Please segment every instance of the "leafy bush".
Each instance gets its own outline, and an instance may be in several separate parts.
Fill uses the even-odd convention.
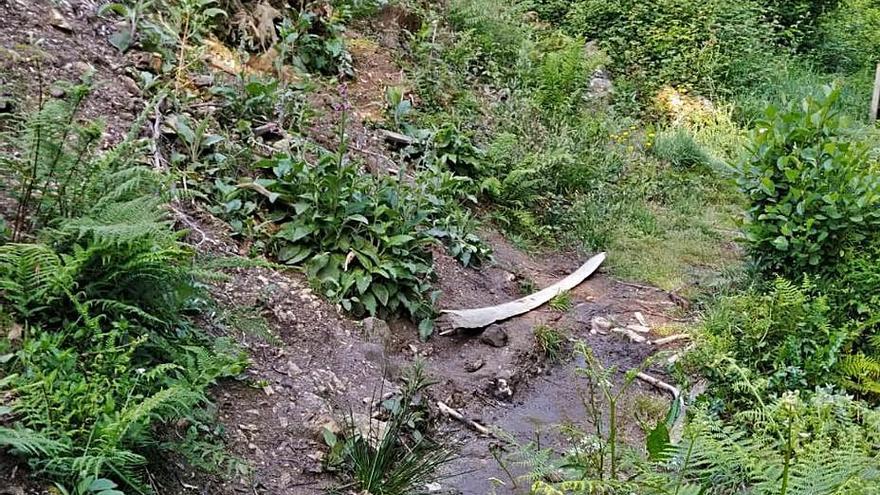
[[[280,59],[288,62],[304,72],[311,72],[324,75],[352,75],[351,56],[346,49],[343,35],[345,27],[338,12],[332,9],[325,9],[314,3],[309,10],[302,11],[292,20],[286,17],[278,31],[281,39],[279,45],[281,55]]]
[[[344,438],[339,438],[335,433],[325,430],[324,437],[330,449],[329,464],[342,470],[344,474],[352,479],[351,483],[364,493],[394,495],[405,495],[418,492],[427,484],[439,478],[441,468],[456,457],[450,447],[426,437],[423,432],[427,418],[426,411],[418,398],[432,383],[428,380],[420,363],[416,363],[405,375],[402,393],[382,402],[382,406],[376,410],[370,410],[367,419],[369,426],[357,425],[353,413],[349,417],[344,432]]]
[[[770,32],[761,20],[761,9],[755,2],[726,0],[663,0],[655,2],[644,2],[632,0],[583,0],[573,4],[566,17],[566,28],[574,34],[597,40],[612,59],[611,68],[637,82],[638,86],[649,93],[664,84],[687,86],[710,94],[734,91],[750,84],[764,72],[765,60],[772,55],[767,48]]]
[[[867,67],[871,67],[877,62],[875,54],[880,53],[880,7],[873,0],[841,0],[838,8],[831,11],[821,17],[819,23],[820,38],[816,53],[821,62],[831,70],[851,72]]]
[[[238,351],[226,341],[208,339],[193,327],[188,315],[204,298],[190,250],[179,240],[163,207],[163,179],[139,164],[145,149],[133,131],[120,145],[102,155],[71,136],[84,135],[76,120],[76,106],[46,106],[27,119],[3,162],[3,176],[25,193],[16,196],[18,209],[30,223],[16,222],[19,239],[40,239],[32,244],[10,243],[0,244],[0,391],[9,398],[8,421],[0,430],[0,445],[26,458],[33,467],[56,481],[73,484],[80,493],[120,493],[108,478],[143,492],[145,454],[157,444],[156,426],[186,418],[207,401],[205,390],[219,378],[240,373],[244,363]],[[64,118],[54,123],[50,118],[60,109]],[[81,98],[87,89],[81,88],[73,97]]]
[[[558,121],[560,117],[574,114],[582,105],[593,72],[606,61],[604,54],[588,55],[581,41],[560,34],[541,40],[531,52],[532,69],[528,72],[529,84],[533,89],[531,96],[547,117],[551,117],[553,121]]]
[[[723,298],[708,312],[704,327],[707,333],[722,338],[724,351],[728,353],[741,365],[756,372],[767,384],[765,388],[771,392],[807,388],[836,382],[836,366],[841,352],[850,339],[849,331],[837,321],[832,307],[813,282],[804,281],[800,286],[781,278],[773,281],[765,291],[759,290]],[[725,381],[723,376],[712,376],[720,382]]]
[[[647,458],[640,452],[630,455],[625,478],[604,478],[593,463],[592,444],[585,442],[574,446],[560,459],[548,451],[541,472],[545,474],[532,485],[533,493],[545,495],[600,493],[637,493],[646,495],[703,493],[769,495],[793,495],[845,493],[855,495],[875,494],[879,478],[876,467],[880,454],[877,448],[878,413],[847,397],[818,389],[814,394],[802,396],[796,393],[787,394],[764,405],[741,411],[735,420],[722,420],[698,409],[676,446],[663,441],[654,444],[657,455]]]
[[[432,258],[429,248],[438,238],[449,244],[456,256],[464,263],[475,263],[489,252],[477,237],[459,228],[473,223],[456,214],[456,201],[463,178],[436,169],[418,174],[413,185],[388,176],[375,177],[362,173],[338,154],[325,154],[313,165],[286,156],[257,162],[256,168],[270,171],[273,178],[259,178],[241,187],[258,191],[268,200],[266,217],[276,225],[271,230],[271,248],[279,261],[292,265],[304,265],[308,275],[325,295],[356,314],[388,314],[403,310],[420,324],[422,336],[430,334],[434,295],[430,289],[433,276]]]
[[[868,167],[867,147],[845,135],[846,129],[835,107],[840,92],[838,88],[826,87],[821,95],[805,98],[800,105],[790,105],[782,111],[769,107],[765,120],[759,121],[751,135],[746,155],[737,165],[739,187],[748,197],[749,205],[744,224],[744,232],[749,249],[758,264],[768,270],[798,277],[804,272],[824,271],[849,250],[859,250],[873,239],[880,222],[880,177]]]

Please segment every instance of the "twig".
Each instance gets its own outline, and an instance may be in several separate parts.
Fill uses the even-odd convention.
[[[481,434],[488,436],[493,436],[492,432],[486,427],[472,420],[465,418],[463,414],[456,410],[448,406],[441,401],[437,401],[437,405],[441,412],[454,419],[462,423]]]
[[[686,334],[676,334],[669,336],[652,341],[651,343],[658,346],[663,345],[681,340],[690,339],[690,335]]]
[[[674,399],[679,399],[681,395],[680,389],[659,379],[641,372],[637,374],[637,378],[638,378],[658,388],[666,391],[673,395]]]
[[[196,223],[191,220],[187,214],[169,204],[169,207],[179,221],[185,224],[189,229],[198,233],[201,238],[201,240],[194,244],[197,248],[207,241],[210,241],[219,244],[218,242],[211,239],[208,236],[204,231],[200,229]]]

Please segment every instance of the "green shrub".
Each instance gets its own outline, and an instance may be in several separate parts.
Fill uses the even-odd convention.
[[[542,40],[536,44],[531,54],[532,67],[528,75],[530,85],[533,89],[531,97],[542,111],[544,116],[549,117],[552,122],[558,122],[562,117],[574,114],[582,106],[593,72],[606,61],[603,53],[588,57],[582,41],[559,34]]]
[[[841,0],[838,8],[821,17],[819,26],[820,38],[816,53],[820,61],[831,70],[853,72],[866,67],[872,67],[878,62],[877,55],[880,51],[880,6],[874,0]]]
[[[751,135],[746,155],[737,165],[739,187],[747,197],[749,204],[744,224],[746,243],[756,262],[767,270],[798,277],[804,272],[826,271],[848,250],[857,250],[874,239],[876,228],[880,223],[880,178],[869,166],[866,146],[845,135],[846,129],[835,106],[840,93],[839,88],[826,87],[821,95],[805,98],[800,105],[790,105],[782,112],[773,107],[768,109],[765,120],[759,121]]]
[[[455,0],[450,4],[446,20],[456,32],[455,48],[446,55],[453,66],[474,77],[508,87],[516,84],[528,49],[531,43],[531,30],[524,26],[522,20],[522,9],[517,5],[485,0]]]
[[[625,75],[646,92],[642,97],[649,97],[652,91],[665,84],[688,86],[708,94],[732,92],[751,84],[765,73],[766,60],[773,56],[768,47],[770,29],[763,24],[759,5],[751,1],[719,0],[662,0],[655,2],[631,0],[584,0],[574,3],[566,18],[566,28],[574,34],[597,40],[612,59],[612,70]]]
[[[207,402],[206,389],[219,378],[240,373],[244,363],[239,351],[226,341],[210,339],[194,328],[189,313],[206,299],[190,250],[173,230],[164,205],[164,179],[139,163],[144,160],[145,144],[136,139],[142,120],[122,143],[100,155],[78,138],[83,132],[77,122],[77,106],[61,103],[44,106],[22,124],[19,138],[11,141],[0,170],[11,185],[18,186],[17,208],[30,222],[16,221],[18,240],[37,239],[39,243],[0,243],[0,393],[9,398],[3,412],[10,417],[0,429],[0,446],[26,459],[33,468],[55,481],[111,495],[113,485],[106,477],[142,493],[147,488],[143,468],[158,442],[157,427],[190,417]],[[83,87],[74,94],[75,102],[86,93]]]
[[[656,135],[652,148],[653,154],[659,159],[668,163],[677,169],[684,170],[705,168],[710,164],[711,158],[703,148],[688,131],[678,128],[678,129],[663,131]]]
[[[725,341],[724,348],[740,365],[754,372],[766,382],[765,389],[772,393],[795,389],[809,389],[817,385],[836,382],[836,367],[841,351],[850,340],[850,332],[838,322],[828,299],[812,281],[807,280],[799,285],[778,277],[764,290],[753,290],[721,299],[708,313],[704,325],[705,331]],[[713,370],[708,372],[721,383],[728,382],[730,375],[721,369],[718,377]]]
[[[364,174],[337,154],[324,154],[314,165],[288,157],[261,160],[254,167],[269,172],[271,178],[258,178],[241,186],[229,201],[252,189],[264,195],[263,209],[254,212],[272,225],[266,229],[272,253],[283,263],[304,266],[307,274],[323,295],[356,314],[387,315],[402,310],[419,323],[424,338],[430,333],[433,310],[432,280],[434,275],[429,247],[439,239],[446,243],[463,263],[477,263],[489,252],[473,233],[461,229],[474,226],[471,220],[455,213],[462,183],[468,180],[437,168],[418,174],[416,182],[410,185],[397,178]]]

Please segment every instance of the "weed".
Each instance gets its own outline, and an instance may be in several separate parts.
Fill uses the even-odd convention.
[[[548,306],[552,309],[562,312],[566,312],[573,308],[573,301],[571,293],[569,291],[565,291],[558,294],[549,301]]]
[[[710,158],[706,152],[686,130],[680,129],[662,132],[656,136],[652,149],[653,154],[659,159],[668,163],[679,170],[707,168],[710,162]]]
[[[535,339],[537,347],[543,356],[550,362],[556,362],[561,360],[565,351],[567,339],[563,332],[557,329],[544,325],[540,325],[534,328]]]
[[[357,425],[352,414],[349,418],[343,440],[325,429],[325,438],[331,450],[331,463],[337,464],[353,481],[349,486],[368,494],[404,495],[419,490],[438,476],[438,469],[452,460],[454,455],[450,448],[429,439],[418,429],[424,420],[424,412],[416,399],[430,384],[421,365],[417,364],[407,371],[401,396],[383,403],[384,412],[389,416],[386,422],[374,420],[373,410],[366,418],[367,426]]]

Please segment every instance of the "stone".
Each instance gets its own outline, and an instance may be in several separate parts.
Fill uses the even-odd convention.
[[[610,76],[608,72],[601,68],[595,71],[592,75],[589,84],[588,97],[595,99],[605,99],[611,96],[613,92],[613,84]]]
[[[371,445],[375,448],[384,440],[385,436],[388,432],[388,423],[380,420],[371,418],[367,415],[359,413],[353,413],[350,419],[355,432],[362,438],[368,440]]]
[[[508,336],[504,330],[500,325],[494,324],[488,327],[481,335],[480,340],[483,343],[498,348],[506,346],[508,343]]]
[[[67,93],[64,89],[56,86],[53,86],[50,90],[50,95],[54,98],[60,99],[65,97]]]
[[[387,321],[374,317],[366,317],[362,322],[365,337],[368,341],[385,345],[391,342],[392,333]]]
[[[513,391],[507,379],[502,378],[498,378],[495,382],[495,388],[493,391],[493,396],[497,399],[502,400],[506,400],[510,399],[513,395]]]
[[[211,86],[214,84],[214,76],[210,74],[201,74],[193,77],[192,80],[194,87],[201,88]]]
[[[478,359],[474,361],[470,361],[466,362],[464,368],[468,373],[472,373],[477,371],[483,367],[485,363],[482,359]]]
[[[50,18],[49,23],[54,27],[64,32],[69,33],[73,32],[73,28],[61,12],[53,8],[50,12]]]
[[[607,333],[607,331],[611,329],[612,323],[606,318],[599,316],[597,316],[592,319],[591,324],[591,333],[594,334],[598,333],[603,335]]]

